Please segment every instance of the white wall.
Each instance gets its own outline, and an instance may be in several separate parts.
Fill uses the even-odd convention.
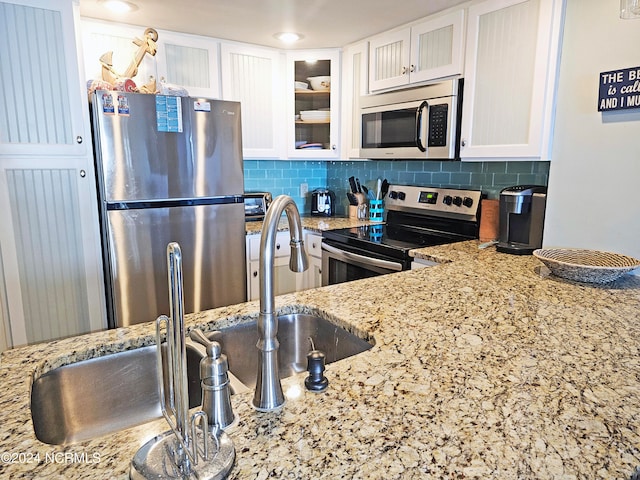
[[[599,72],[640,66],[640,19],[622,21],[619,17],[619,0],[567,0],[567,5],[561,61],[554,141],[549,178],[549,186],[544,238],[544,246],[590,248],[621,253],[640,259],[640,109],[603,113],[597,111]]]

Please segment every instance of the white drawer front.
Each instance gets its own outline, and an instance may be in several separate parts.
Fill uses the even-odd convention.
[[[280,232],[276,235],[276,241],[275,256],[277,257],[290,256],[290,236],[288,231]],[[260,253],[260,247],[261,235],[251,235],[249,239],[249,252],[250,260],[258,260]]]
[[[322,236],[317,234],[307,233],[305,239],[305,248],[308,254],[317,258],[321,258],[321,246]]]

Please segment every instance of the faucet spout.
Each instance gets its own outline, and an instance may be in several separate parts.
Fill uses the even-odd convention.
[[[286,213],[291,238],[290,243],[291,248],[290,269],[295,272],[304,272],[308,267],[308,258],[304,248],[303,233],[299,212],[295,203],[291,197],[282,194],[274,200],[269,207],[265,217],[261,236],[260,251],[260,271],[259,275],[260,295],[260,311],[258,321],[258,329],[259,339],[256,345],[259,353],[257,382],[253,402],[254,408],[259,411],[269,411],[276,410],[282,407],[285,401],[280,380],[278,365],[278,353],[279,343],[277,339],[278,319],[275,310],[274,269],[277,228],[282,212]]]

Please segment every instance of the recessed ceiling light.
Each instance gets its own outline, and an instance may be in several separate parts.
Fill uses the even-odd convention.
[[[283,42],[284,43],[290,44],[295,42],[303,38],[303,36],[299,34],[292,32],[280,32],[280,33],[273,34],[275,38]]]
[[[121,0],[106,0],[102,3],[106,8],[115,13],[125,13],[137,10],[138,9],[137,5],[127,1]]]

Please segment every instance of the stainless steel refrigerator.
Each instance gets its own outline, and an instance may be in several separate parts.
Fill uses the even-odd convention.
[[[156,320],[157,315],[169,313],[166,249],[168,242],[178,242],[182,248],[185,312],[190,313],[246,301],[244,190],[240,106],[237,102],[116,92],[97,91],[92,95],[91,104],[104,263],[108,322],[111,328]]]

